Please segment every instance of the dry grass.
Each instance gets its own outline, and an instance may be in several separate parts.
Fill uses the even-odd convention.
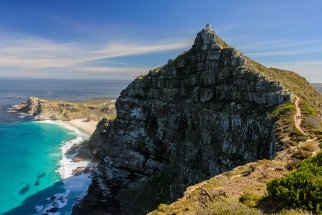
[[[295,209],[283,209],[277,203],[266,198],[266,183],[271,180],[283,176],[290,171],[285,167],[296,160],[310,156],[320,150],[316,142],[303,143],[300,147],[295,147],[281,151],[274,160],[261,160],[247,164],[243,166],[237,167],[233,170],[212,178],[199,184],[193,185],[194,189],[188,188],[190,191],[185,193],[184,197],[169,205],[161,204],[158,209],[148,214],[153,215],[172,215],[176,214],[180,215],[215,214],[262,214],[266,213],[283,215],[310,214],[309,212]]]
[[[305,150],[303,151],[313,152],[319,150],[319,143],[314,141],[309,141],[305,142],[299,145],[300,149]]]

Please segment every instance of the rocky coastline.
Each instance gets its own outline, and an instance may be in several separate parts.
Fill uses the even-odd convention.
[[[106,126],[108,122],[115,118],[116,111],[115,108],[115,99],[93,99],[74,102],[76,101],[48,100],[32,96],[31,95],[26,102],[21,102],[20,104],[14,105],[8,110],[11,112],[15,112],[19,114],[34,116],[34,120],[44,122],[57,124],[61,125],[69,130],[74,130],[78,134],[80,130],[85,136],[91,137],[95,131],[99,121],[104,121]],[[74,144],[68,146],[68,150],[64,152],[68,157],[73,157],[72,162],[80,162],[84,160],[91,161],[96,161],[95,156],[89,148],[89,144],[88,139],[80,142],[78,141]],[[77,168],[73,173],[77,175],[83,173],[85,168]]]
[[[57,171],[61,177],[64,184],[66,184],[66,193],[61,193],[47,198],[50,204],[42,206],[37,206],[36,210],[38,214],[56,212],[61,208],[66,206],[70,191],[68,187],[70,186],[74,187],[76,185],[70,185],[77,183],[80,188],[80,194],[79,198],[85,195],[82,190],[86,192],[97,164],[97,159],[89,148],[88,139],[94,132],[99,121],[103,119],[113,119],[115,116],[115,99],[94,99],[75,102],[55,100],[50,100],[42,99],[37,97],[31,96],[28,100],[17,105],[12,106],[9,111],[11,112],[15,112],[24,116],[32,116],[34,120],[43,123],[52,123],[62,126],[68,130],[74,131],[77,136],[76,139],[70,140],[62,145],[62,159],[59,163],[60,168]]]
[[[138,77],[123,91],[117,100],[101,101],[72,102],[52,101],[32,97],[26,102],[13,107],[12,111],[33,115],[36,120],[61,120],[82,130],[80,123],[97,122],[96,129],[82,128],[90,134],[89,140],[80,145],[71,148],[69,153],[78,152],[73,158],[79,161],[86,159],[99,161],[93,172],[93,179],[86,195],[73,209],[73,214],[79,215],[88,214],[98,215],[111,214],[145,214],[153,210],[152,214],[170,214],[175,210],[185,211],[184,214],[209,213],[207,200],[202,199],[205,194],[211,200],[218,197],[235,201],[242,195],[247,184],[252,183],[261,194],[265,192],[265,185],[260,178],[271,179],[287,173],[289,163],[299,161],[294,158],[306,144],[314,144],[307,156],[312,156],[321,150],[318,148],[319,130],[314,127],[321,125],[322,97],[306,80],[293,72],[266,67],[247,57],[226,43],[208,26],[199,32],[191,48],[166,64],[151,71],[146,75]],[[216,190],[220,188],[220,193],[208,193],[209,186]],[[82,174],[87,169],[79,168],[73,174]],[[301,113],[301,122],[295,123],[297,113]],[[195,206],[194,210],[186,208],[186,203]],[[230,191],[231,185],[237,188]]]

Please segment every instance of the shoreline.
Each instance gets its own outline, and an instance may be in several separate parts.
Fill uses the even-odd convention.
[[[58,126],[64,129],[64,132],[71,133],[73,137],[69,139],[65,139],[57,145],[57,151],[60,155],[60,157],[57,161],[55,171],[59,178],[59,180],[62,184],[63,191],[58,191],[55,193],[51,194],[44,199],[39,199],[34,208],[36,212],[35,214],[61,214],[72,213],[72,209],[79,200],[85,196],[92,181],[92,173],[98,163],[91,157],[78,156],[83,152],[91,154],[86,143],[95,130],[99,122],[95,117],[94,120],[89,120],[90,117],[84,118],[78,118],[70,120],[51,119],[51,117],[40,117],[37,115],[17,111],[18,105],[13,105],[8,110],[8,112],[13,112],[17,113],[19,118],[29,120],[36,123],[46,123]]]
[[[54,210],[56,211],[72,209],[79,199],[86,195],[89,186],[92,180],[91,170],[96,167],[96,162],[88,159],[81,159],[83,160],[74,159],[78,154],[81,146],[91,135],[94,131],[98,122],[94,121],[89,122],[84,119],[78,119],[69,121],[51,120],[33,120],[36,122],[54,124],[62,127],[75,135],[75,138],[61,143],[58,149],[61,154],[61,158],[58,162],[58,168],[56,171],[65,187],[65,193],[57,193],[52,196],[48,196],[49,203],[44,205],[36,205],[37,214],[48,213],[46,212]]]
[[[90,136],[93,134],[96,129],[96,127],[99,121],[89,121],[85,118],[81,119],[76,119],[68,121],[63,121],[61,122],[65,123],[70,126],[80,130]]]
[[[100,121],[89,121],[85,118],[81,119],[75,119],[67,121],[57,120],[53,120],[49,119],[45,120],[41,120],[35,119],[31,121],[42,123],[48,123],[60,125],[67,129],[73,131],[78,134],[83,134],[83,136],[88,136],[88,138],[93,134],[96,129],[96,127],[99,122]]]
[[[71,132],[75,135],[75,138],[61,143],[59,148],[61,151],[62,158],[59,162],[59,167],[57,171],[61,178],[63,180],[67,178],[83,174],[86,169],[94,167],[96,163],[94,160],[85,158],[86,159],[78,159],[80,158],[75,159],[79,152],[79,150],[84,142],[87,141],[92,133],[96,128],[96,124],[99,122],[93,121],[82,121],[85,119],[78,119],[69,121],[51,120],[47,120],[35,121],[33,122],[43,123],[54,124],[62,127],[67,130]]]

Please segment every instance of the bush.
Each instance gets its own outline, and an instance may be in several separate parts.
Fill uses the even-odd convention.
[[[315,107],[308,103],[309,102],[304,101],[304,102],[300,104],[300,106],[302,110],[303,115],[308,116],[318,116],[318,113]]]
[[[250,208],[238,202],[235,202],[223,201],[221,202],[215,202],[209,205],[209,213],[204,213],[206,214],[219,215],[259,215],[263,214],[260,212],[260,210],[254,208]]]
[[[256,207],[259,202],[259,201],[263,199],[263,196],[257,194],[249,191],[245,191],[239,199],[239,203],[240,202],[250,207]]]
[[[292,113],[296,111],[296,107],[295,107],[294,103],[290,102],[285,102],[287,103],[284,103],[274,108],[275,109],[271,112],[270,117],[275,120],[277,120],[281,117],[286,115],[286,114],[290,115],[290,113]]]
[[[279,215],[312,215],[312,213],[310,212],[299,209],[291,209],[289,210],[281,210],[283,211],[279,212]]]
[[[295,152],[291,155],[292,160],[293,159],[298,160],[303,160],[309,158],[312,154],[312,153],[305,150],[299,150]]]
[[[304,135],[302,133],[299,129],[295,128],[290,132],[290,137],[291,135],[292,139],[298,142],[302,141],[306,141],[308,138]]]
[[[309,152],[314,152],[317,148],[317,146],[316,142],[307,142],[303,143],[300,147],[301,149]]]
[[[160,204],[158,207],[158,211],[162,212],[166,212],[168,205],[164,204]]]
[[[322,152],[313,157],[300,162],[298,169],[295,170],[286,176],[282,177],[282,178],[271,181],[267,184],[268,196],[276,200],[286,206],[296,208],[302,208],[308,210],[317,212],[318,214],[322,214]]]

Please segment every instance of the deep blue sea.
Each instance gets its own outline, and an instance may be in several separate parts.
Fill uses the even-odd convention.
[[[47,214],[70,214],[72,206],[80,195],[84,195],[84,186],[87,186],[89,182],[81,176],[75,179],[69,181],[68,178],[63,180],[58,171],[62,164],[62,151],[63,145],[67,142],[79,141],[87,136],[58,123],[53,123],[35,122],[31,116],[23,116],[16,113],[9,113],[8,110],[11,106],[27,100],[31,96],[36,96],[49,99],[78,100],[93,98],[113,98],[118,97],[121,91],[128,85],[130,81],[81,80],[8,80],[0,80],[0,195],[0,214],[12,214],[17,215],[40,214],[53,205],[59,210],[52,209],[52,212]]]

